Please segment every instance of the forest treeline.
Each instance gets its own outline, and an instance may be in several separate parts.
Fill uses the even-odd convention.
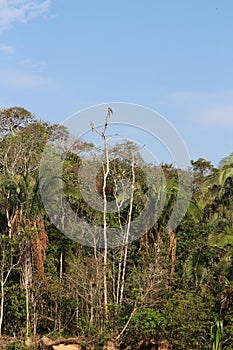
[[[113,340],[122,349],[146,349],[147,344],[165,339],[173,350],[202,349],[232,349],[233,345],[233,174],[233,153],[222,160],[217,168],[203,158],[193,161],[189,170],[182,170],[193,173],[193,192],[187,212],[176,228],[169,230],[168,224],[170,215],[177,203],[177,194],[180,186],[178,171],[172,164],[161,164],[165,181],[155,181],[150,193],[145,174],[139,164],[143,162],[135,145],[127,142],[121,150],[107,147],[107,123],[102,131],[91,125],[92,131],[98,133],[105,145],[103,166],[97,171],[96,190],[104,204],[114,203],[115,211],[102,211],[88,204],[82,194],[85,184],[77,178],[86,154],[85,150],[93,145],[77,140],[73,149],[68,149],[64,160],[62,177],[65,196],[77,218],[82,218],[88,225],[87,236],[92,242],[89,246],[68,238],[57,229],[46,212],[40,195],[40,182],[49,188],[47,192],[56,194],[57,186],[56,179],[45,185],[40,177],[40,163],[43,151],[48,139],[54,134],[65,139],[69,133],[63,126],[40,121],[23,107],[0,109],[0,299],[0,336],[24,338],[47,335],[53,338],[82,336],[98,350],[109,340]],[[155,209],[162,200],[163,193],[167,193],[157,220],[148,216],[148,227],[143,224],[139,239],[131,240],[132,225],[144,210],[149,195],[153,197]],[[122,233],[123,244],[108,248],[107,243],[108,228],[115,228]],[[158,165],[143,164],[152,179],[158,177]],[[94,231],[101,226],[103,233],[103,241],[101,246]],[[54,215],[62,215],[55,200]],[[215,338],[220,338],[221,347],[217,347]],[[64,213],[63,223],[65,231],[66,218]],[[109,110],[106,119],[106,124],[112,110]]]

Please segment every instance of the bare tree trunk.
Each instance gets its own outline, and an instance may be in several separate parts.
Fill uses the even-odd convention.
[[[79,320],[79,297],[77,292],[76,294],[76,325],[78,328]]]
[[[125,199],[125,191],[121,201],[119,201],[118,194],[118,188],[117,179],[114,179],[115,186],[114,193],[115,200],[117,208],[118,217],[118,221],[122,237],[124,237],[124,235],[121,218],[121,209]],[[123,246],[120,251],[120,256],[118,264],[118,272],[116,290],[116,294],[115,301],[116,299],[116,304],[119,304],[120,295],[121,285],[122,271],[122,267],[124,255],[124,251]],[[122,182],[122,190],[124,190],[124,186]]]
[[[176,247],[177,243],[176,234],[174,231],[169,231],[169,253],[171,260],[171,275],[174,274],[175,270],[176,253]]]
[[[60,257],[60,268],[59,273],[60,283],[62,279],[63,269],[63,254],[61,250]]]
[[[37,315],[37,311],[36,309],[37,305],[37,304],[34,300],[33,305],[33,335],[36,336],[37,332],[37,319],[38,321]]]
[[[90,324],[93,324],[94,318],[94,303],[93,288],[93,283],[91,279],[90,284]]]
[[[3,273],[1,276],[1,303],[0,318],[0,337],[2,337],[2,326],[3,322],[4,310],[4,299],[5,295],[4,292],[4,288]]]
[[[58,331],[57,330],[58,318],[58,306],[57,301],[55,301],[54,312],[54,332]]]
[[[12,230],[10,216],[9,212],[9,208],[6,208],[6,214],[7,222],[9,237],[12,238]],[[8,193],[7,198],[8,199],[9,199],[10,193]]]
[[[118,273],[117,284],[116,299],[116,303],[119,304],[120,292],[121,281],[122,271],[122,262],[124,254],[124,252],[122,248],[121,250],[120,257],[118,267]]]
[[[29,333],[29,324],[30,320],[29,313],[29,293],[28,286],[28,282],[27,280],[25,285],[26,299],[26,336],[28,339]]]
[[[130,198],[130,206],[128,215],[128,219],[126,232],[125,239],[125,247],[123,264],[122,273],[121,287],[120,298],[119,302],[122,304],[123,300],[124,289],[125,277],[126,268],[128,251],[128,241],[131,223],[133,207],[134,192],[135,178],[135,161],[133,153],[132,154],[132,161],[131,165],[132,177],[131,189]]]
[[[30,312],[29,308],[30,298],[30,292],[29,290],[32,284],[32,267],[31,248],[29,243],[26,247],[23,264],[22,279],[22,285],[25,290],[26,306],[25,304],[26,310],[26,337],[30,336],[29,335],[30,327]]]
[[[104,173],[104,177],[103,190],[104,207],[103,211],[104,237],[104,273],[103,277],[104,283],[104,299],[105,317],[107,320],[108,314],[108,300],[107,279],[107,251],[108,247],[107,236],[107,201],[106,192],[107,178],[109,174],[109,160],[108,149],[106,140],[104,135],[105,152],[106,162],[106,170],[104,166],[103,165]]]
[[[120,287],[122,271],[122,262],[124,253],[123,252],[123,248],[121,248],[119,261],[118,266],[117,287],[116,285],[116,304],[119,304],[120,291]],[[121,219],[121,207],[123,203],[123,200],[120,204],[117,197],[117,184],[115,180],[115,198],[117,207],[118,215],[118,220],[121,233],[123,237],[123,229]]]
[[[109,158],[108,145],[108,141],[106,138],[106,131],[108,127],[108,124],[110,116],[112,112],[113,111],[109,108],[106,116],[104,129],[102,133],[97,129],[95,127],[93,123],[91,123],[92,130],[96,132],[96,133],[100,135],[104,143],[104,148],[106,167],[104,163],[103,166],[103,185],[102,189],[103,199],[103,228],[104,242],[103,265],[103,287],[104,301],[104,305],[105,321],[108,317],[108,294],[107,277],[107,273],[108,251],[107,228],[107,196],[106,194],[107,180],[109,173]]]

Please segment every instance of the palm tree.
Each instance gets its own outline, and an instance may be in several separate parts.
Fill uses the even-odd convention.
[[[218,170],[209,175],[204,182],[202,188],[202,192],[201,205],[207,209],[207,203],[209,210],[209,216],[216,225],[220,224],[221,225],[225,224],[233,229],[233,189],[233,152],[229,156],[224,158],[220,161]]]

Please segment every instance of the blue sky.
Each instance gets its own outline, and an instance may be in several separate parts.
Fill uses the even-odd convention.
[[[27,108],[39,118],[55,122],[61,122],[81,109],[104,102],[113,101],[136,103],[156,110],[171,122],[184,139],[192,159],[203,157],[217,164],[219,160],[233,151],[233,0],[144,0],[120,0],[116,1],[94,0],[0,0],[0,107],[7,107],[17,105]]]

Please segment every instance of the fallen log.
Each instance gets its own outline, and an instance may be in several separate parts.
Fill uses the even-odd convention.
[[[39,349],[44,350],[55,350],[55,347],[60,346],[60,345],[67,346],[66,349],[69,350],[68,345],[77,345],[76,349],[84,350],[88,350],[92,348],[91,347],[87,345],[85,346],[86,341],[84,337],[80,336],[71,338],[67,338],[67,339],[62,337],[55,340],[51,340],[51,339],[45,336],[44,336],[40,339],[39,344]],[[73,347],[72,347],[73,349],[75,348]]]

